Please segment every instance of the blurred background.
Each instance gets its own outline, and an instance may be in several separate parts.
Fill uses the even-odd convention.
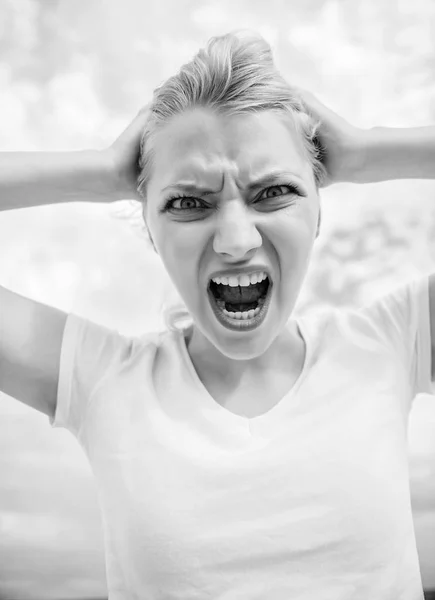
[[[241,27],[258,31],[272,44],[278,66],[288,80],[317,94],[322,101],[358,126],[418,127],[435,123],[435,2],[431,0],[267,0],[48,0],[0,0],[0,151],[75,150],[108,146],[149,99],[153,89],[185,63],[210,37]],[[91,470],[76,440],[65,430],[52,430],[46,417],[0,393],[0,600],[104,598],[107,594],[101,522]],[[84,202],[7,211],[0,214],[0,283],[14,291],[132,335],[163,327],[159,311],[164,298],[178,298],[159,260],[147,244],[138,202],[126,201],[96,206]],[[303,313],[331,305],[347,307],[368,302],[395,286],[435,270],[435,181],[400,181],[361,186],[344,184],[325,189],[322,194],[323,213],[321,233],[297,311]],[[417,396],[411,414],[408,433],[412,504],[424,589],[435,589],[435,397]]]

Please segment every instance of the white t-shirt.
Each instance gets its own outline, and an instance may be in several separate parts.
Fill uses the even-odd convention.
[[[163,331],[130,338],[73,314],[68,316],[62,344],[57,410],[52,426],[67,428],[76,437],[87,455],[95,477],[102,514],[106,551],[107,581],[110,600],[369,600],[423,600],[423,592],[411,510],[407,453],[407,422],[413,399],[417,393],[432,393],[428,276],[424,276],[357,310],[333,310],[296,319],[307,347],[304,369],[291,391],[267,413],[253,418],[238,416],[217,403],[207,392],[190,361],[183,332]]]

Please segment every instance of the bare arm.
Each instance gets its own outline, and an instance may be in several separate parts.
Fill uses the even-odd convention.
[[[322,103],[313,94],[300,88],[298,91],[309,112],[320,122],[319,135],[324,151],[324,160],[328,175],[325,184],[328,185],[339,182],[368,183],[399,179],[435,179],[435,126],[403,128],[374,127],[366,130],[354,126]]]
[[[56,405],[61,348],[64,329],[68,314],[58,309],[32,300],[0,286],[0,391],[49,416],[54,417]]]
[[[148,109],[146,105],[138,114],[126,129],[109,148],[102,150],[89,150],[66,152],[0,152],[0,211],[58,203],[83,201],[88,202],[109,202],[130,198],[140,200],[136,190],[138,173],[138,162],[140,138],[148,117]]]
[[[107,202],[125,198],[136,198],[137,162],[140,138],[147,114],[142,111],[111,147],[103,151],[0,153],[0,211],[50,204],[76,201]],[[22,296],[0,285],[0,391],[51,417],[55,415],[63,333],[68,315],[63,311]]]
[[[88,150],[90,151],[60,152],[10,152],[0,153],[0,211],[59,203],[80,201],[95,202],[108,202],[119,199],[115,193],[115,180],[106,151]]]
[[[359,177],[360,183],[376,182],[397,179],[435,179],[435,126],[430,126],[413,128],[397,128],[375,127],[364,132],[364,158],[362,162]]]

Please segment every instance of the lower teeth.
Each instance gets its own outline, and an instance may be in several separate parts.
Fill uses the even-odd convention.
[[[258,300],[258,304],[257,308],[248,311],[238,312],[227,311],[225,308],[225,302],[222,300],[216,300],[217,305],[222,311],[225,315],[236,320],[248,320],[254,318],[260,311],[265,301],[265,298],[261,298]]]

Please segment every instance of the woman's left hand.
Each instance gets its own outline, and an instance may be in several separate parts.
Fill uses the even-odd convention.
[[[323,104],[310,92],[297,87],[300,96],[308,111],[313,117],[321,122],[318,132],[319,139],[325,153],[324,162],[327,172],[327,178],[323,185],[324,187],[339,182],[349,182],[358,183],[363,170],[366,150],[366,131],[352,125]]]

